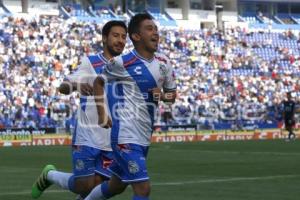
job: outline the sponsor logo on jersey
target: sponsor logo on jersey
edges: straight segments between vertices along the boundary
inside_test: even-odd
[[[140,66],[136,66],[134,70],[135,74],[138,75],[142,75],[142,67]]]

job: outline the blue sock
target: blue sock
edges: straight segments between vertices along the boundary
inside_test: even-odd
[[[101,186],[101,190],[104,197],[108,199],[112,197],[113,196],[115,196],[109,192],[109,190],[108,181],[106,181],[102,183]]]
[[[70,177],[68,181],[68,184],[69,190],[75,193],[74,191],[75,183],[75,179],[74,175]]]
[[[132,200],[149,200],[149,197],[142,197],[134,195]]]

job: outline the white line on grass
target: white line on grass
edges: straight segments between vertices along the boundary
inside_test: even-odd
[[[300,174],[296,174],[292,175],[282,175],[272,176],[252,177],[240,177],[230,178],[210,179],[197,180],[189,181],[169,182],[160,182],[162,183],[157,182],[152,183],[153,186],[174,186],[192,184],[210,183],[227,182],[237,182],[242,181],[240,182],[247,181],[266,180],[278,179],[295,178],[300,177]],[[11,192],[2,192],[1,191],[0,196],[4,196],[29,195],[31,191],[27,190],[23,190],[25,191]],[[66,190],[47,190],[46,193],[62,193],[67,192]]]
[[[274,179],[289,178],[293,178],[300,177],[300,175],[279,175],[277,176],[272,176],[254,177],[241,177],[229,178],[211,179],[196,180],[190,181],[174,182],[170,182],[154,183],[151,185],[158,186],[168,186],[192,184],[211,183],[226,182],[230,182],[247,181],[266,180]]]
[[[256,154],[267,155],[284,156],[300,156],[300,153],[294,152],[256,152],[238,151],[220,151],[208,150],[204,150],[198,149],[200,150],[192,149],[194,150],[186,149],[188,150],[180,149],[170,149],[170,151],[175,152],[192,152],[207,153],[224,154],[251,154],[258,155]],[[162,150],[162,149],[154,149],[154,148],[150,150],[152,151],[155,150]]]

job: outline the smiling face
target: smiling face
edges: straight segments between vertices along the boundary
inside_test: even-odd
[[[103,38],[103,42],[105,45],[105,47],[107,50],[113,57],[116,56],[120,55],[123,51],[126,44],[126,31],[123,27],[119,26],[114,26],[110,29],[109,33],[107,37],[105,35]]]
[[[130,38],[132,41],[134,45],[135,49],[138,49],[140,53],[143,52],[147,54],[148,53],[153,54],[158,49],[159,37],[157,25],[155,24],[153,19],[152,16],[146,13],[141,13],[132,17],[129,23],[128,30]]]
[[[145,19],[140,25],[140,32],[137,34],[139,34],[141,43],[142,43],[147,51],[152,52],[156,52],[158,48],[159,38],[158,29],[156,25],[153,20],[151,20]]]

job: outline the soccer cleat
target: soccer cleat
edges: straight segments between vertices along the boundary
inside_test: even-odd
[[[56,170],[55,166],[51,165],[46,165],[42,171],[38,178],[34,183],[32,187],[32,191],[31,192],[32,198],[36,199],[40,197],[44,190],[48,188],[48,187],[53,184],[47,180],[47,175],[50,170]]]

